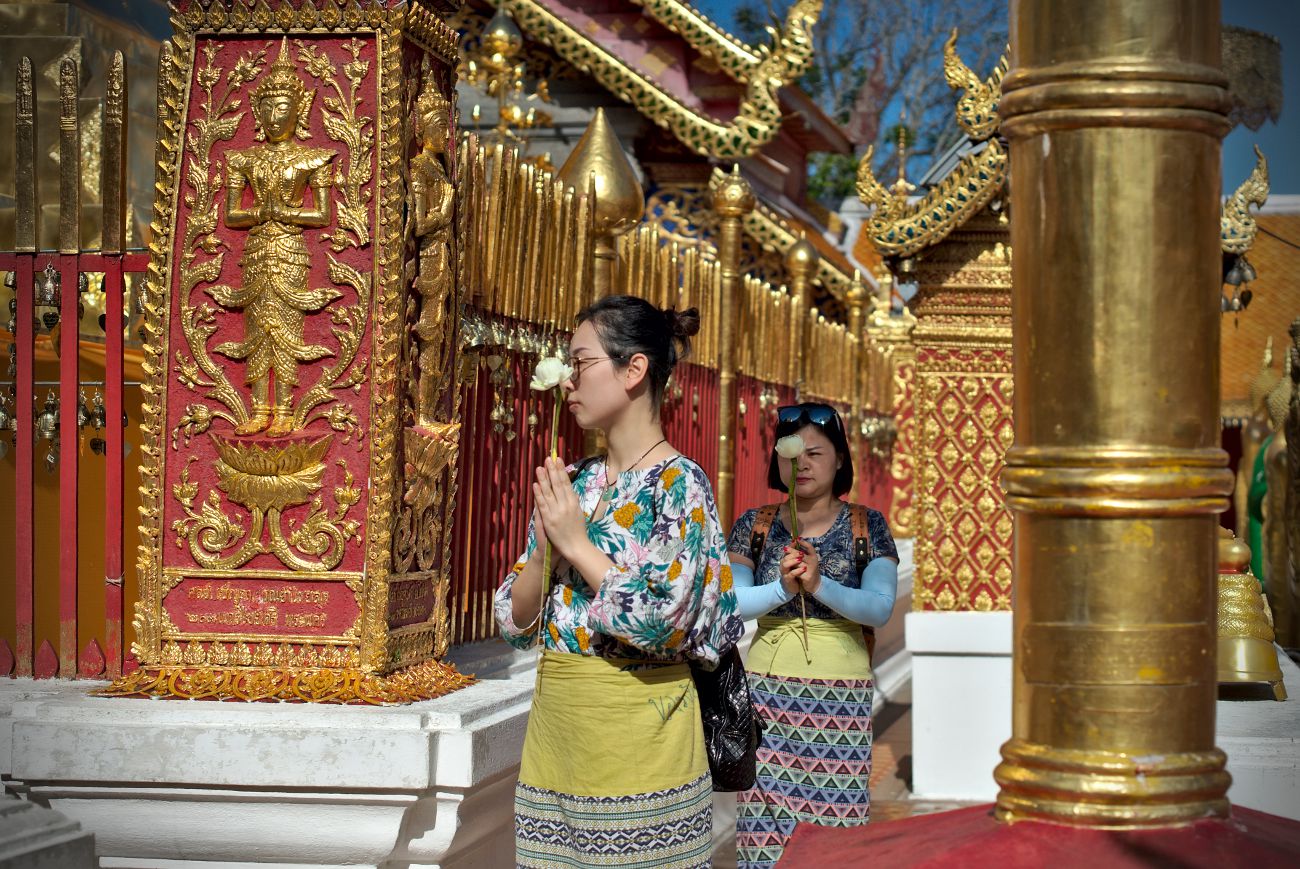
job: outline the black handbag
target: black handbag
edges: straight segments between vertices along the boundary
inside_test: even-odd
[[[747,676],[737,648],[733,646],[722,655],[717,666],[711,670],[691,660],[690,668],[698,696],[706,749],[714,791],[727,792],[750,790],[756,780],[757,749],[763,730],[763,724],[751,701]],[[660,479],[656,476],[651,488],[657,487]]]
[[[714,790],[721,792],[745,791],[753,787],[756,780],[756,754],[763,729],[762,721],[751,701],[746,672],[737,649],[733,646],[721,658],[716,668],[709,670],[694,662],[690,665],[699,700],[705,743]]]

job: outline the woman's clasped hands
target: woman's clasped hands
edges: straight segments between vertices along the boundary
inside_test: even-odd
[[[820,560],[816,549],[809,543],[801,538],[796,538],[791,545],[784,548],[784,554],[780,563],[781,583],[786,592],[792,595],[802,591],[814,594],[821,584]]]

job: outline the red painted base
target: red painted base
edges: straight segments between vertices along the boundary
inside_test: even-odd
[[[1229,820],[1205,820],[1183,827],[1133,831],[1108,831],[1029,821],[1007,824],[996,821],[988,804],[863,827],[841,829],[798,824],[779,864],[780,869],[819,868],[831,866],[937,867],[996,867],[1002,869],[1051,866],[1055,869],[1096,869],[1100,867],[1167,867],[1181,869],[1244,866],[1260,869],[1300,866],[1300,822],[1235,806]]]

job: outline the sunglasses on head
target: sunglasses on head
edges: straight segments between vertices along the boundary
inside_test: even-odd
[[[823,426],[832,425],[837,429],[842,430],[842,423],[838,414],[832,407],[818,404],[810,405],[795,405],[780,407],[778,411],[778,425],[792,425],[806,422],[814,425]]]

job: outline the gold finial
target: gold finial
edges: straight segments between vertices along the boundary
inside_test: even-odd
[[[788,249],[785,256],[786,268],[793,274],[802,274],[807,275],[812,273],[820,260],[820,256],[814,246],[801,234],[800,239]]]
[[[1252,247],[1258,230],[1255,218],[1250,212],[1249,207],[1253,203],[1258,209],[1264,205],[1270,192],[1270,186],[1267,160],[1257,144],[1254,148],[1257,159],[1256,164],[1251,173],[1225,202],[1221,215],[1221,248],[1227,254],[1244,254]]]
[[[860,336],[862,332],[863,315],[867,296],[867,287],[860,270],[855,268],[852,282],[845,295],[845,300],[848,310],[848,325],[850,333],[856,336]]]
[[[958,124],[973,141],[984,141],[995,133],[998,127],[997,107],[1001,94],[1002,81],[1008,70],[1009,47],[1008,45],[993,72],[987,79],[982,81],[964,64],[956,50],[958,30],[954,27],[943,49],[943,69],[946,82],[951,89],[964,91],[955,113]]]
[[[752,211],[757,203],[751,186],[740,174],[738,164],[733,164],[731,172],[724,174],[716,174],[711,178],[710,191],[712,209],[722,217],[739,217]]]
[[[894,196],[903,199],[916,189],[915,185],[909,182],[906,178],[907,144],[907,135],[906,116],[905,112],[900,111],[900,121],[898,127],[897,143],[898,169],[897,179],[890,189]]]
[[[576,146],[559,171],[558,178],[582,194],[588,190],[589,178],[594,178],[595,196],[595,232],[598,237],[616,236],[629,230],[640,220],[644,207],[643,191],[619,140],[602,108],[598,108],[594,117]]]
[[[1266,410],[1265,406],[1270,392],[1273,390],[1281,376],[1273,367],[1273,338],[1270,334],[1267,338],[1261,366],[1250,387],[1250,407],[1253,414]]]
[[[1293,386],[1290,374],[1291,370],[1291,359],[1283,357],[1283,371],[1266,397],[1265,402],[1271,426],[1276,431],[1281,429],[1288,413]]]

